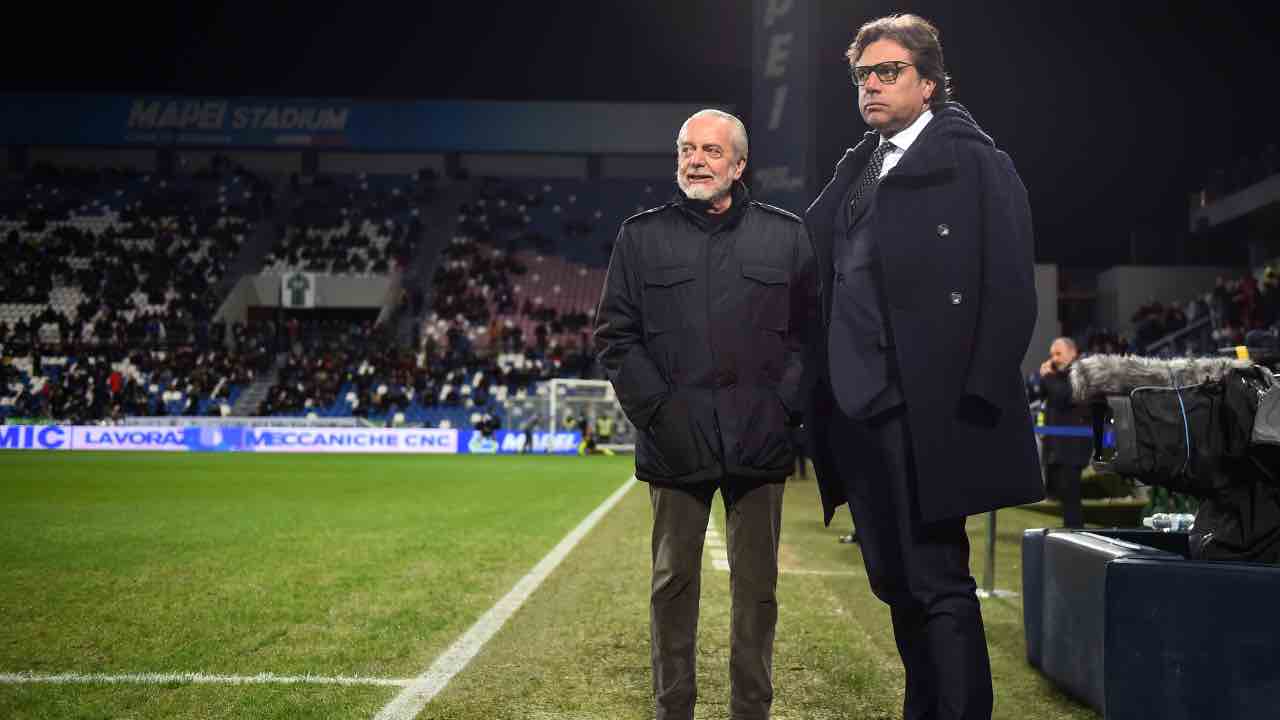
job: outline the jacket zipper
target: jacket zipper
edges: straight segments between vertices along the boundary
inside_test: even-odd
[[[713,335],[714,327],[712,320],[713,295],[712,270],[712,253],[715,237],[720,228],[718,227],[708,233],[705,251],[706,276],[707,280],[706,303],[706,317],[708,324],[708,330],[707,334],[713,374],[718,373],[718,358],[716,354]],[[723,434],[718,415],[718,385],[713,381],[712,386],[712,415],[713,423],[719,448],[719,462],[721,469],[722,475],[727,475],[727,459]]]

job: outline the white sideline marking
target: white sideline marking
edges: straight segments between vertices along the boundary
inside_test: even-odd
[[[857,570],[828,570],[780,568],[780,574],[824,576],[865,577],[865,572]]]
[[[729,571],[730,569],[725,542],[722,538],[717,528],[714,519],[714,515],[708,518],[708,525],[706,533],[706,544],[710,550],[714,569],[721,571]]]
[[[725,543],[720,534],[713,517],[709,517],[705,543],[711,554],[714,569],[721,571],[729,571],[730,567]],[[864,572],[856,570],[816,570],[794,569],[779,567],[779,574],[829,576],[865,576]]]
[[[0,673],[0,684],[216,684],[239,685],[274,684],[302,684],[368,686],[391,686],[406,687],[414,682],[410,679],[305,675],[277,675],[270,673],[261,673],[253,676],[219,675],[196,672],[172,673],[96,674],[73,673],[46,674],[24,673]]]
[[[418,715],[433,698],[440,693],[452,678],[464,669],[486,644],[605,514],[615,506],[637,481],[634,475],[589,514],[509,591],[420,675],[376,715],[374,720],[410,720]]]

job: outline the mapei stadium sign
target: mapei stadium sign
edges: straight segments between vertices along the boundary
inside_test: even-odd
[[[281,149],[313,148],[389,152],[473,152],[671,154],[671,141],[683,120],[706,104],[515,102],[440,100],[434,101],[380,101],[331,98],[138,95],[0,95],[0,135],[8,145],[53,146],[258,148]],[[801,129],[799,125],[786,124],[786,131]]]
[[[579,433],[533,433],[529,447],[525,448],[524,433],[500,431],[489,438],[477,432],[448,429],[375,428],[303,428],[208,426],[45,426],[13,425],[0,427],[0,449],[37,450],[303,453],[424,454],[512,454],[524,451],[545,454],[573,454],[582,438]]]
[[[235,103],[228,100],[157,100],[135,99],[130,108],[127,125],[130,130],[195,130],[212,131],[258,129],[275,130],[345,131],[351,110],[350,106]]]

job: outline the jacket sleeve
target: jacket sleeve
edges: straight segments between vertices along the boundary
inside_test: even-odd
[[[786,343],[787,353],[779,395],[790,416],[789,423],[799,424],[807,412],[815,375],[815,365],[811,358],[821,310],[815,257],[807,229],[801,224],[798,231],[791,287],[789,330]]]
[[[669,393],[669,386],[645,347],[642,309],[643,297],[642,275],[632,251],[630,237],[624,224],[614,245],[596,317],[594,340],[597,359],[613,386],[623,410],[632,424],[639,429],[648,429],[654,414]]]
[[[994,408],[1002,408],[1010,377],[1020,374],[1019,367],[1031,339],[1037,314],[1037,300],[1034,279],[1034,244],[1031,216],[1026,190],[1007,154],[997,150],[979,155],[982,224],[980,243],[982,273],[977,335],[965,383],[964,393],[981,398]]]

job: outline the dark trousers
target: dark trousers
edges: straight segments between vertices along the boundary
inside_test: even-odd
[[[849,419],[836,409],[830,435],[836,469],[846,487],[870,584],[875,596],[890,606],[895,638],[905,671],[904,717],[908,720],[990,720],[993,702],[990,664],[975,582],[969,570],[969,547],[964,518],[924,524],[915,506],[916,477],[904,404],[865,420]],[[964,468],[959,468],[955,482],[964,482]]]
[[[716,484],[684,488],[650,485],[653,516],[651,610],[651,655],[657,720],[692,720],[696,696],[696,645],[703,546]],[[726,527],[732,609],[730,635],[730,717],[736,720],[763,720],[768,718],[773,697],[772,676],[772,653],[777,614],[777,561],[784,483],[727,482],[720,489],[726,509]]]
[[[1063,528],[1083,528],[1081,493],[1081,478],[1082,466],[1054,463],[1046,465],[1046,476],[1047,494],[1061,502],[1063,510]]]

